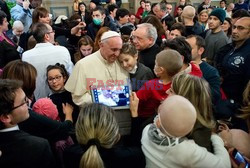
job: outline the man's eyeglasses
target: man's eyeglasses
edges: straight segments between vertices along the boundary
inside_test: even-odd
[[[144,38],[138,36],[132,35],[130,36],[130,40],[138,41],[142,41]]]
[[[25,95],[24,102],[17,106],[13,107],[10,111],[10,112],[26,104],[28,107],[29,105],[29,100]]]
[[[48,82],[51,83],[55,80],[57,82],[63,77],[61,76],[57,76],[53,78],[51,77],[52,78],[48,78]]]
[[[54,33],[55,33],[55,30],[51,30],[53,31],[47,32],[47,34]]]

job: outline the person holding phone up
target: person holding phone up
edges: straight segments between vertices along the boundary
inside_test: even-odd
[[[243,113],[237,117],[244,118],[248,126],[248,133],[242,130],[238,129],[230,129],[228,125],[220,121],[219,124],[218,130],[220,131],[219,136],[223,139],[225,147],[227,148],[230,155],[231,160],[232,164],[233,167],[242,168],[248,167],[250,162],[250,111],[250,81],[248,81],[247,85],[243,93],[243,105],[241,109],[239,110]]]
[[[13,21],[19,20],[23,23],[24,27],[24,32],[27,32],[29,29],[32,23],[32,13],[34,9],[42,4],[42,0],[16,0],[16,6],[13,7],[10,12],[11,13],[11,17],[15,20]]]

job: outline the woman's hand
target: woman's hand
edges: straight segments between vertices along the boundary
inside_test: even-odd
[[[66,104],[62,103],[63,111],[63,112],[65,115],[65,120],[68,120],[73,121],[72,116],[73,108],[74,107],[67,103]]]
[[[130,107],[131,115],[133,118],[138,117],[138,110],[139,100],[135,92],[132,92],[130,96]]]

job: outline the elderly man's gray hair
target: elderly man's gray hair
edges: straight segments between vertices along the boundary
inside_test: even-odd
[[[149,39],[150,37],[154,39],[154,43],[153,43],[154,45],[157,39],[158,34],[157,36],[157,30],[156,29],[152,24],[148,23],[143,23],[138,25],[137,24],[137,28],[140,28],[145,27],[146,28],[147,36]]]

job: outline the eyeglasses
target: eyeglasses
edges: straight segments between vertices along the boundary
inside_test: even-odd
[[[130,36],[130,40],[139,41],[141,41],[145,38],[141,37],[138,36],[132,35]]]
[[[55,30],[51,30],[53,31],[47,32],[47,34],[54,33],[55,33]]]
[[[19,105],[12,108],[9,112],[10,112],[24,105],[25,103],[28,107],[29,105],[29,100],[25,95],[24,102]]]
[[[48,78],[48,82],[51,83],[55,80],[57,82],[63,77],[61,76],[57,76],[53,78]]]

